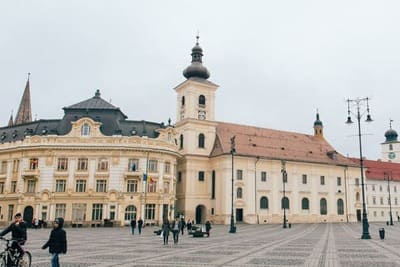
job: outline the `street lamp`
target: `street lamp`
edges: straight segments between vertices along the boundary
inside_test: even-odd
[[[235,147],[235,136],[232,136],[230,140],[231,142],[231,146],[232,164],[232,179],[231,198],[231,213],[230,228],[229,233],[236,233],[236,228],[234,225],[233,205],[234,189],[234,153],[236,152]]]
[[[360,156],[360,168],[361,176],[362,198],[362,205],[363,209],[362,218],[363,231],[361,239],[371,239],[369,232],[369,225],[367,217],[365,200],[364,181],[363,158],[362,152],[361,131],[361,127],[360,122],[362,115],[367,114],[366,122],[372,122],[369,107],[368,98],[347,99],[348,107],[348,117],[346,123],[351,124],[353,123],[350,114],[356,115],[358,123],[359,150]],[[360,111],[360,107],[366,102],[366,110],[363,111],[361,115]],[[355,107],[356,107],[357,113],[351,112],[350,108],[350,104]]]
[[[287,174],[285,166],[285,161],[282,161],[282,167],[281,171],[282,175],[283,189],[283,197],[282,201],[283,211],[283,228],[287,228],[286,210],[286,205],[287,203],[285,193],[285,185],[287,181]]]
[[[390,211],[389,210],[390,220],[390,225],[393,225],[392,211],[391,202],[390,184],[390,180],[392,180],[392,178],[389,172],[384,172],[384,177],[387,178],[388,185],[389,199],[388,199]]]

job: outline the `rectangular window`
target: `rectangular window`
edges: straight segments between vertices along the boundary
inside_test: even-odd
[[[102,158],[103,159],[99,159],[98,163],[98,167],[97,170],[100,171],[108,171],[108,159]]]
[[[5,183],[4,182],[0,182],[0,194],[3,194],[4,192],[4,185]]]
[[[18,173],[19,167],[19,160],[14,160],[13,163],[13,173]]]
[[[380,200],[380,204],[383,205],[383,197],[381,197]]]
[[[11,193],[16,193],[17,185],[17,181],[11,181]]]
[[[57,170],[60,171],[64,171],[68,170],[68,159],[66,158],[60,158],[58,159]]]
[[[320,176],[320,183],[321,185],[325,185],[325,176]]]
[[[149,172],[157,172],[158,169],[157,164],[158,164],[157,160],[149,160],[148,167]]]
[[[171,166],[170,168],[171,164],[169,162],[165,162],[164,168],[164,172],[167,174],[170,174],[171,172]]]
[[[145,213],[145,219],[148,220],[154,220],[155,218],[155,204],[146,204]]]
[[[337,177],[337,186],[341,186],[342,185],[341,181],[341,177]]]
[[[395,205],[398,205],[398,200],[399,199],[395,198]]]
[[[204,175],[205,175],[204,171],[199,171],[198,174],[198,180],[200,181],[204,181]]]
[[[168,182],[164,182],[163,186],[164,188],[164,193],[167,194],[169,193],[169,183]]]
[[[266,182],[267,180],[267,172],[266,171],[262,171],[261,174],[261,180],[262,182]]]
[[[302,176],[302,184],[307,184],[307,176],[308,175],[304,174]]]
[[[138,170],[139,164],[139,160],[137,159],[129,159],[128,164],[128,171],[133,172],[139,171]]]
[[[12,204],[10,205],[8,205],[8,215],[7,217],[8,221],[12,221],[14,217],[14,205]]]
[[[56,186],[55,191],[58,192],[66,192],[66,180],[56,180]]]
[[[7,174],[7,161],[2,161],[1,164],[0,174]]]
[[[127,192],[137,192],[138,186],[138,181],[136,180],[127,180]]]
[[[211,190],[211,199],[215,199],[215,189],[216,177],[216,173],[214,169],[212,172]]]
[[[236,179],[238,180],[242,180],[243,178],[243,170],[239,169],[238,169],[236,173]]]
[[[178,182],[182,182],[182,172],[179,171],[178,174]]]
[[[34,180],[28,180],[27,183],[27,193],[35,193],[35,189],[36,181]]]
[[[375,191],[375,185],[372,185],[372,191]]]
[[[38,158],[31,158],[29,164],[29,170],[36,170],[38,167]]]
[[[56,204],[55,214],[55,218],[60,217],[65,218],[66,210],[66,204]]]
[[[376,203],[376,197],[372,197],[374,198],[372,199],[373,201],[374,206]]]
[[[93,204],[92,207],[92,220],[94,221],[98,221],[103,219],[102,212],[103,214],[103,204]]]
[[[355,178],[355,184],[358,188],[359,184],[359,178]]]
[[[86,180],[76,180],[76,187],[75,191],[78,192],[86,192]]]
[[[73,203],[72,206],[72,221],[85,221],[86,219],[86,204],[82,203]]]
[[[77,170],[80,171],[87,171],[88,169],[88,158],[79,158],[78,161]]]
[[[102,179],[100,180],[96,180],[96,192],[106,192],[107,190],[106,191],[107,180]]]
[[[397,192],[397,188],[398,187],[394,186],[394,192]]]
[[[155,193],[157,188],[157,182],[155,181],[153,182],[148,182],[148,186],[147,187],[148,191],[147,192],[151,193]]]

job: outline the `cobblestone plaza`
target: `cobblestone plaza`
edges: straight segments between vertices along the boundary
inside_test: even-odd
[[[281,225],[238,225],[237,234],[229,234],[229,225],[214,225],[209,238],[194,238],[186,234],[180,235],[179,244],[174,245],[170,234],[170,243],[164,246],[161,237],[152,233],[159,227],[146,227],[140,236],[136,234],[132,236],[128,227],[122,228],[67,228],[68,246],[68,253],[60,257],[61,267],[83,267],[94,266],[98,267],[115,266],[125,267],[132,266],[350,266],[354,267],[363,266],[375,266],[379,267],[400,266],[400,223],[390,227],[383,223],[375,223],[370,225],[371,240],[360,240],[362,229],[361,224],[346,224],[295,224],[289,229],[282,229]],[[39,247],[48,239],[50,229],[30,229],[28,233],[28,241],[26,247],[33,255],[32,266],[50,267],[50,255]],[[380,227],[385,227],[386,235],[384,240],[380,240],[378,231]]]

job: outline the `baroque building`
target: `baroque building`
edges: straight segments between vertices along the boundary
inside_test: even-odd
[[[197,41],[191,52],[192,62],[183,72],[185,80],[174,88],[176,93],[176,121],[173,125],[139,120],[128,120],[126,115],[118,108],[102,99],[99,91],[91,98],[64,108],[64,117],[58,120],[16,121],[0,129],[0,223],[6,224],[17,211],[23,212],[25,220],[30,221],[34,218],[50,220],[60,216],[65,218],[67,225],[99,225],[106,218],[118,225],[125,225],[132,218],[142,217],[146,223],[160,223],[163,217],[171,218],[177,215],[182,215],[199,223],[210,220],[214,223],[228,224],[232,213],[236,221],[254,224],[281,223],[284,211],[290,223],[348,222],[361,221],[360,172],[358,164],[337,152],[324,137],[323,124],[317,112],[312,134],[296,133],[217,121],[215,111],[217,85],[209,80],[210,73],[203,63],[203,51]],[[21,110],[30,115],[30,100],[24,94]]]

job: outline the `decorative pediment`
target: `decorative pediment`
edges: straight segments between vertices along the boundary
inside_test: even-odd
[[[105,136],[101,133],[100,128],[102,124],[103,123],[97,122],[88,117],[84,117],[76,121],[71,122],[72,126],[71,131],[66,136],[79,137],[85,138],[90,137],[101,137]]]

